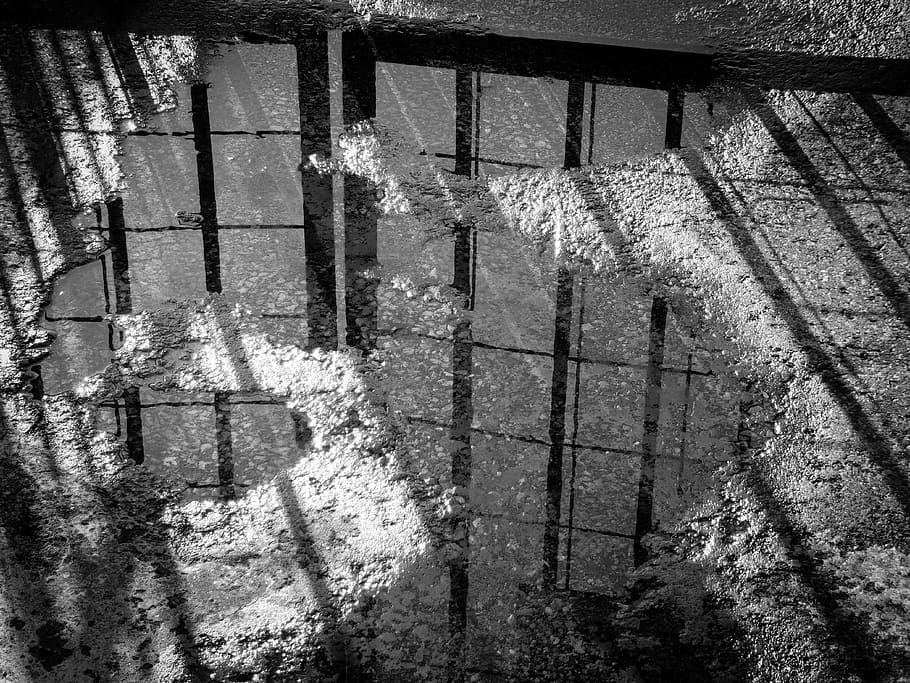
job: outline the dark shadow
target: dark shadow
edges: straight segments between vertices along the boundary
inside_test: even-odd
[[[583,347],[587,280],[583,275],[578,287],[578,318],[576,344],[576,356],[568,358],[574,365],[573,409],[572,416],[572,433],[570,441],[570,455],[571,463],[570,470],[567,532],[566,537],[566,551],[564,588],[567,592],[571,587],[571,568],[572,556],[576,490],[576,480],[578,467],[578,442],[581,384],[582,369],[581,356]]]
[[[466,671],[470,549],[470,516],[463,511],[469,504],[469,495],[472,479],[472,465],[471,426],[474,418],[473,399],[473,340],[470,320],[457,323],[453,336],[452,367],[452,414],[450,427],[452,484],[465,500],[462,511],[452,517],[449,530],[459,549],[457,556],[449,561],[449,573],[450,587],[448,620],[451,639],[450,643],[448,681],[465,681]]]
[[[66,661],[85,663],[84,674],[97,681],[117,681],[124,653],[112,647],[124,634],[127,623],[142,630],[145,624],[135,619],[130,583],[138,562],[149,562],[164,594],[167,615],[183,664],[193,681],[211,680],[211,672],[199,663],[192,640],[192,627],[183,607],[185,600],[180,575],[169,549],[166,530],[160,519],[164,501],[143,471],[126,468],[113,488],[95,489],[101,509],[101,544],[97,547],[76,544],[60,545],[60,523],[78,512],[69,501],[51,498],[50,481],[44,485],[21,465],[21,458],[38,447],[46,458],[54,459],[43,406],[32,403],[39,417],[23,436],[35,439],[31,447],[21,448],[0,404],[0,461],[6,474],[0,484],[0,525],[12,551],[5,560],[19,571],[3,571],[6,594],[15,617],[10,626],[18,634],[21,651],[26,651],[48,675]],[[56,616],[53,596],[46,589],[61,562],[69,561],[74,571],[70,588],[83,590],[76,603],[83,612],[75,633],[68,634],[62,616]],[[152,651],[135,653],[151,667]]]

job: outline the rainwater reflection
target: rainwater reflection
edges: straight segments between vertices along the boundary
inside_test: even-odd
[[[468,221],[454,223],[446,236],[421,237],[413,217],[381,212],[379,187],[365,175],[323,171],[307,160],[332,158],[340,132],[367,118],[401,135],[403,164],[474,180],[536,167],[571,167],[633,158],[669,147],[699,144],[710,107],[697,96],[670,91],[382,62],[363,34],[335,33],[302,39],[293,45],[220,44],[206,81],[185,87],[178,109],[133,132],[123,144],[128,189],[86,219],[107,237],[109,248],[96,262],[72,271],[59,281],[46,312],[46,325],[58,334],[49,357],[35,368],[35,394],[63,392],[107,366],[123,339],[111,316],[165,307],[170,301],[216,294],[251,311],[274,339],[308,348],[355,350],[379,364],[384,405],[391,421],[399,426],[415,474],[450,494],[444,514],[450,550],[442,567],[448,595],[424,609],[437,612],[450,637],[444,668],[451,679],[504,675],[508,643],[495,637],[509,621],[514,605],[504,596],[536,586],[591,605],[620,591],[629,570],[647,558],[646,537],[655,527],[669,525],[707,483],[712,470],[735,453],[739,396],[732,378],[717,373],[721,364],[681,329],[668,305],[638,274],[608,279],[535,250],[516,236],[478,230]],[[310,440],[305,417],[288,408],[285,396],[225,391],[192,394],[134,386],[101,404],[97,426],[121,437],[132,460],[185,487],[187,499],[232,499],[295,463]]]

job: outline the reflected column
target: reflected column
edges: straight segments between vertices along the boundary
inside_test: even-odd
[[[196,153],[197,175],[200,207],[206,289],[210,293],[218,293],[222,291],[216,196],[215,191],[211,131],[207,93],[208,83],[194,83],[191,88],[193,136]]]
[[[561,508],[563,481],[563,455],[565,439],[565,416],[574,284],[574,276],[567,267],[559,265],[557,275],[556,300],[549,428],[549,452],[547,469],[546,514],[543,544],[543,563],[542,580],[544,588],[555,588],[557,579]],[[583,127],[584,99],[585,87],[583,81],[570,81],[568,89],[564,159],[564,168],[571,169],[580,166]]]
[[[547,470],[546,513],[543,548],[544,552],[543,585],[547,588],[555,588],[557,579],[560,522],[563,481],[563,454],[565,439],[565,414],[567,395],[567,385],[574,282],[574,276],[567,268],[560,267],[557,275],[556,312],[554,331],[553,359],[549,427],[549,453]]]
[[[331,173],[320,173],[307,161],[313,155],[329,159],[332,149],[330,117],[330,91],[327,32],[322,32],[317,35],[300,40],[296,45],[301,151],[301,183],[303,204],[307,300],[308,346],[336,350],[338,340],[337,307],[335,291],[336,284],[332,177]]]
[[[345,263],[345,300],[346,344],[367,352],[374,347],[377,339],[377,293],[378,279],[375,274],[377,264],[377,227],[378,215],[377,188],[370,180],[359,176],[345,175],[344,182]],[[342,34],[342,76],[343,122],[346,129],[358,122],[375,118],[376,112],[376,60],[366,35],[360,31],[350,31]]]
[[[115,296],[115,310],[117,314],[132,314],[131,286],[125,223],[122,198],[118,198],[106,202],[109,225],[108,237],[110,246]],[[144,462],[144,447],[139,387],[134,386],[125,388],[122,395],[125,407],[127,452],[130,458],[138,463]]]
[[[645,393],[642,448],[633,548],[633,560],[636,567],[648,560],[648,553],[642,538],[653,530],[653,496],[662,391],[662,377],[667,317],[667,304],[663,297],[654,295],[650,311],[648,364]],[[665,149],[674,149],[680,147],[684,101],[684,91],[672,87],[668,92],[668,103],[665,142]]]
[[[459,175],[470,176],[472,167],[474,80],[470,71],[457,68],[455,77],[456,87],[455,100],[456,104],[455,135],[455,173]],[[458,223],[455,227],[455,239],[453,267],[453,287],[466,297],[471,297],[471,228]]]
[[[665,132],[665,149],[678,149],[681,145],[682,125],[683,121],[684,101],[684,93],[681,89],[674,87],[669,90],[667,94],[668,101],[667,108],[667,116]]]
[[[470,521],[466,512],[472,479],[472,459],[471,430],[473,422],[472,382],[473,364],[473,338],[470,318],[466,315],[456,326],[453,335],[452,368],[452,414],[450,431],[452,483],[465,502],[451,521],[452,538],[459,548],[459,552],[449,563],[450,592],[449,601],[449,624],[451,643],[449,666],[449,681],[464,681],[466,671],[467,645],[466,639],[469,584]],[[470,176],[472,168],[474,83],[471,71],[458,69],[456,75],[455,173]],[[455,229],[453,256],[453,286],[461,295],[462,305],[465,311],[473,310],[472,243],[470,226],[458,224]]]
[[[219,497],[225,501],[235,497],[233,449],[232,438],[230,392],[215,392],[214,401],[216,436],[216,448],[218,463]]]
[[[664,354],[667,308],[665,300],[659,296],[653,296],[650,314],[648,364],[647,370],[643,428],[642,453],[636,515],[633,555],[635,565],[638,566],[647,560],[648,554],[643,544],[643,537],[652,531],[654,481],[662,390],[662,369]]]

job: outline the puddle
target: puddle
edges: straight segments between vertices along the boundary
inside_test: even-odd
[[[508,675],[518,641],[527,644],[528,615],[536,613],[533,585],[564,596],[565,611],[582,623],[621,591],[631,569],[646,556],[642,536],[656,528],[669,528],[707,485],[711,471],[734,455],[739,418],[737,385],[697,339],[689,338],[668,306],[639,275],[605,277],[512,234],[457,225],[446,235],[430,229],[431,217],[379,210],[375,186],[351,174],[320,175],[305,164],[308,154],[329,155],[344,126],[374,114],[378,127],[398,135],[396,168],[475,182],[528,169],[623,161],[658,152],[665,145],[666,92],[357,60],[345,62],[347,91],[338,74],[342,52],[333,37],[326,61],[288,45],[220,44],[205,86],[182,87],[177,110],[157,118],[122,143],[128,190],[85,219],[108,237],[111,247],[96,261],[68,272],[55,286],[43,323],[57,334],[48,357],[35,367],[37,394],[77,390],[86,377],[105,370],[125,340],[114,314],[140,314],[213,293],[249,312],[255,329],[278,346],[350,350],[369,359],[378,393],[373,397],[400,435],[409,471],[426,485],[451,492],[445,519],[458,553],[440,554],[414,583],[436,587],[405,606],[416,626],[379,668],[433,678],[453,670],[486,680]],[[133,460],[184,489],[186,501],[240,499],[299,462],[310,429],[287,404],[287,396],[261,391],[181,391],[142,384],[100,401],[96,426],[124,441]],[[683,144],[698,145],[708,121],[708,106],[693,95],[681,131]],[[403,609],[379,597],[373,610]],[[305,94],[298,93],[296,74],[309,83]]]

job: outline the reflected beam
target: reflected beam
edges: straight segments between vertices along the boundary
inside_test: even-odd
[[[644,536],[651,532],[653,527],[653,496],[662,388],[662,366],[664,357],[667,311],[667,305],[662,297],[654,296],[652,300],[649,330],[648,368],[646,378],[642,450],[634,538],[633,560],[636,567],[647,560],[648,554],[643,542]]]
[[[557,579],[560,524],[563,481],[563,455],[565,439],[565,417],[567,394],[568,365],[571,351],[570,339],[574,286],[574,275],[566,266],[559,266],[557,279],[549,428],[549,452],[546,485],[546,518],[543,543],[543,583],[546,588],[555,588]],[[564,168],[569,169],[580,166],[582,145],[585,85],[583,81],[570,81],[568,89],[564,161]]]
[[[463,320],[456,325],[453,342],[452,415],[450,437],[452,443],[451,458],[452,484],[467,506],[472,480],[472,462],[471,429],[474,415],[472,396],[473,351],[471,321]],[[449,561],[450,592],[448,613],[449,617],[450,643],[449,681],[464,681],[466,672],[467,644],[467,618],[469,587],[469,575],[470,521],[463,508],[452,517],[450,528],[453,538],[459,549],[457,556]]]
[[[667,93],[667,111],[665,133],[665,149],[677,149],[681,146],[681,142],[685,94],[681,89],[675,88],[671,88]]]
[[[335,288],[336,273],[334,240],[333,179],[331,173],[320,173],[308,162],[311,155],[329,159],[332,151],[328,51],[327,33],[299,41],[296,45],[300,122],[301,166],[301,184],[303,200],[306,286],[307,294],[308,346],[334,350],[338,347],[338,315]]]
[[[565,417],[574,282],[574,275],[566,268],[560,266],[557,277],[556,305],[549,427],[549,439],[550,443],[546,483],[546,519],[543,544],[544,563],[542,576],[544,587],[555,588],[557,579],[560,521],[563,481],[563,454],[565,438]]]
[[[378,336],[377,297],[378,278],[374,275],[377,264],[377,225],[378,219],[377,188],[369,179],[347,174],[344,179],[345,269],[345,304],[346,344],[367,352],[375,347]],[[359,31],[342,34],[342,82],[343,120],[345,128],[362,121],[374,118],[376,114],[376,60],[367,37]]]
[[[232,436],[230,392],[215,392],[214,399],[216,447],[218,466],[219,495],[222,500],[229,500],[235,498],[233,445]]]
[[[564,164],[564,168],[575,168],[581,166],[581,152],[582,144],[585,85],[583,81],[574,80],[569,82],[568,86]]]
[[[455,158],[454,171],[457,175],[471,177],[474,145],[473,133],[474,129],[474,114],[475,86],[472,72],[464,70],[457,70],[455,76]],[[454,229],[453,278],[452,286],[467,298],[471,298],[472,288],[471,255],[472,249],[471,228],[457,223]]]
[[[453,334],[452,367],[452,414],[450,427],[452,483],[467,505],[472,481],[472,454],[471,435],[474,415],[473,404],[473,337],[471,319],[466,317],[457,324]],[[451,637],[448,681],[464,681],[467,673],[467,616],[470,576],[470,521],[463,509],[451,519],[450,530],[459,548],[457,556],[449,561],[450,594],[449,599],[449,627]],[[456,106],[455,135],[455,173],[470,178],[474,153],[474,122],[475,79],[470,70],[457,70],[456,74],[455,95]],[[453,253],[453,287],[463,295],[462,304],[465,310],[473,309],[472,242],[472,229],[468,226],[459,224],[455,228],[455,241]]]

